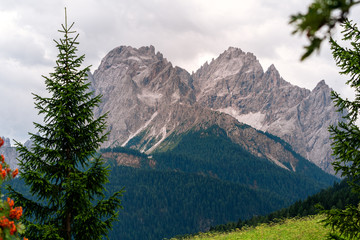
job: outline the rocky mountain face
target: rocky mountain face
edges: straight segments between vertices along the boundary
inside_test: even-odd
[[[104,147],[123,145],[135,148],[148,153],[171,146],[178,135],[195,128],[206,128],[215,124],[226,130],[227,134],[233,141],[251,149],[253,154],[271,159],[276,163],[292,170],[289,164],[285,164],[280,161],[294,163],[290,156],[283,160],[286,153],[266,140],[267,135],[261,132],[268,132],[281,138],[290,143],[296,152],[309,159],[328,172],[332,172],[330,165],[332,160],[329,140],[328,125],[336,122],[340,117],[335,111],[330,98],[330,89],[322,80],[313,91],[294,86],[282,79],[273,64],[265,73],[254,55],[235,48],[230,48],[210,63],[206,63],[192,75],[182,68],[175,67],[151,46],[137,49],[130,47],[121,46],[109,52],[93,75],[88,75],[95,93],[103,95],[103,101],[95,111],[96,116],[108,112],[109,138]],[[245,123],[261,131],[246,127],[239,122]]]
[[[171,111],[169,107],[176,103],[191,104],[195,103],[195,95],[192,84],[192,78],[188,72],[178,67],[174,67],[159,53],[155,54],[155,47],[144,47],[139,49],[135,49],[130,47],[120,47],[111,51],[102,61],[99,67],[90,78],[92,82],[95,93],[103,95],[102,103],[96,111],[96,114],[102,114],[109,111],[108,123],[111,131],[106,146],[116,145],[120,145],[125,143],[135,136],[155,119],[165,121],[166,115],[162,114],[167,111]],[[152,135],[162,136],[164,129],[159,132],[153,132]]]
[[[258,129],[275,135],[290,143],[297,152],[328,172],[333,172],[331,164],[332,160],[328,126],[337,122],[341,116],[335,110],[330,95],[331,90],[322,80],[312,91],[292,85],[281,77],[273,64],[264,72],[259,62],[252,53],[247,53],[235,48],[230,48],[209,64],[203,65],[193,76],[195,86],[197,91],[196,95],[198,103],[205,107],[232,115],[239,121],[246,123]]]

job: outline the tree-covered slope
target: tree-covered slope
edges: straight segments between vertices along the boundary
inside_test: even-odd
[[[289,205],[289,201],[281,196],[264,191],[250,189],[243,185],[220,180],[209,176],[172,171],[162,171],[121,166],[113,166],[107,187],[109,194],[125,186],[126,190],[123,199],[124,210],[120,210],[119,221],[114,223],[113,229],[109,234],[110,239],[157,239],[168,238],[178,235],[185,235],[207,230],[210,224],[211,230],[220,231],[227,231],[247,225],[253,226],[262,223],[267,223],[279,219],[297,216],[303,216],[316,213],[315,205],[319,203],[328,209],[334,206],[341,208],[348,204],[353,204],[359,201],[358,196],[351,191],[345,180],[339,183],[305,199],[297,201],[289,207],[282,208]],[[27,189],[21,180],[16,179],[10,183],[14,188],[26,193]]]
[[[135,150],[120,147],[112,149],[103,149],[102,154],[109,161],[122,166],[113,166],[108,189],[115,191],[125,186],[126,190],[123,201],[124,210],[120,213],[119,222],[115,224],[111,239],[160,239],[186,233],[192,233],[208,230],[210,226],[214,226],[239,219],[251,219],[255,216],[263,216],[290,205],[299,199],[303,199],[333,184],[337,179],[330,175],[295,153],[291,153],[296,157],[296,171],[281,167],[268,159],[255,156],[239,144],[235,143],[227,136],[226,131],[216,125],[208,128],[195,130],[174,137],[167,145],[166,151],[159,151],[148,156]],[[278,143],[292,151],[290,147],[280,139],[270,135]]]
[[[176,144],[165,151],[155,153],[152,155],[156,162],[155,169],[167,170],[169,169],[192,173],[200,173],[218,178],[227,181],[244,184],[251,187],[261,189],[265,189],[281,195],[290,201],[302,199],[321,190],[333,184],[337,179],[333,176],[326,173],[314,164],[294,152],[289,145],[280,139],[270,134],[266,134],[279,144],[284,145],[293,156],[295,164],[291,163],[283,162],[284,165],[288,164],[288,168],[281,167],[265,157],[259,157],[254,155],[239,144],[235,143],[227,136],[227,132],[215,125],[205,130],[191,131],[178,137]],[[296,165],[293,172],[290,164]],[[279,158],[279,163],[283,160]]]
[[[115,223],[112,231],[109,235],[110,239],[160,239],[177,235],[194,233],[209,230],[211,226],[233,222],[237,223],[239,219],[253,219],[257,216],[263,216],[288,206],[300,199],[304,199],[309,196],[332,184],[337,179],[323,172],[313,164],[298,156],[293,163],[296,163],[296,171],[290,171],[291,165],[286,168],[281,167],[268,159],[254,155],[242,146],[232,141],[227,135],[226,131],[216,125],[208,128],[195,130],[176,136],[174,144],[165,151],[155,153],[148,155],[135,150],[119,147],[111,149],[104,149],[100,152],[110,165],[111,171],[109,182],[106,187],[109,195],[125,187],[125,191],[122,202],[124,209],[120,211],[119,221]],[[274,141],[292,150],[286,143],[273,136],[267,136],[272,137]],[[23,187],[21,183],[14,181],[14,188],[18,189]]]
[[[119,222],[114,224],[114,229],[110,235],[110,239],[160,239],[171,236],[208,230],[210,226],[236,220],[240,217],[247,218],[257,215],[263,215],[289,204],[287,199],[274,193],[250,188],[241,184],[223,181],[213,177],[192,173],[187,173],[172,171],[161,171],[146,169],[140,169],[122,166],[112,168],[110,183],[106,186],[110,192],[115,191],[125,186],[125,192],[122,203],[124,208],[119,215]]]

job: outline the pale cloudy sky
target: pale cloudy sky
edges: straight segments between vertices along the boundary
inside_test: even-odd
[[[46,95],[44,80],[40,75],[47,75],[54,69],[57,52],[53,40],[62,37],[57,31],[64,21],[64,8],[67,8],[69,22],[75,22],[74,28],[80,35],[79,54],[86,54],[86,65],[92,65],[91,71],[96,70],[102,58],[112,49],[121,45],[137,47],[152,45],[172,63],[189,71],[195,71],[206,61],[210,61],[231,46],[240,48],[244,51],[255,53],[265,71],[272,63],[278,69],[282,77],[293,84],[312,90],[320,80],[324,79],[333,89],[345,95],[351,96],[349,89],[345,87],[345,78],[339,75],[327,45],[323,46],[319,55],[314,55],[303,63],[298,60],[303,52],[302,46],[306,43],[301,37],[291,35],[293,28],[288,25],[290,15],[300,11],[304,12],[311,0],[254,0],[250,1],[234,0],[53,0],[0,0],[0,88],[1,92],[0,119],[0,135],[23,142],[28,138],[27,132],[35,132],[33,122],[41,122],[42,116],[38,116],[34,106],[32,93]],[[349,17],[359,21],[360,9],[355,7]]]

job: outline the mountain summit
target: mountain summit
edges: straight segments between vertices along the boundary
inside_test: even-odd
[[[239,139],[242,133],[235,134],[235,126],[242,126],[239,122],[247,124],[263,132],[267,132],[279,137],[289,143],[295,151],[328,172],[333,173],[331,165],[332,160],[328,129],[329,124],[336,123],[340,117],[333,106],[330,96],[331,89],[322,80],[312,91],[295,86],[284,80],[273,64],[265,72],[256,57],[251,53],[246,53],[239,49],[231,47],[210,63],[206,63],[192,75],[182,68],[175,67],[159,52],[155,53],[154,46],[137,48],[122,46],[111,50],[102,61],[98,69],[89,77],[96,94],[103,94],[103,101],[95,114],[109,113],[108,121],[110,133],[109,138],[104,147],[115,146],[130,146],[149,153],[167,146],[175,136],[193,129],[210,127],[210,123],[220,125],[235,142],[243,141],[246,146],[250,146],[250,138]],[[253,150],[256,155],[269,155],[273,150],[267,152],[258,144]]]
[[[323,80],[311,91],[293,85],[283,79],[273,64],[264,73],[259,62],[253,54],[243,52],[239,49],[230,48],[208,65],[201,67],[194,75],[194,85],[200,87],[197,93],[197,101],[203,106],[232,115],[239,121],[246,123],[258,129],[275,135],[290,143],[296,151],[328,172],[333,172],[331,164],[332,160],[328,126],[337,122],[341,116],[336,112],[330,97],[331,90]]]

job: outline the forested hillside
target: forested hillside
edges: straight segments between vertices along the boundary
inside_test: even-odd
[[[103,149],[100,152],[108,163],[111,170],[106,194],[109,195],[125,187],[125,191],[122,201],[123,210],[120,210],[119,218],[109,235],[110,239],[134,240],[168,238],[173,236],[207,231],[212,227],[231,222],[237,223],[239,219],[246,220],[266,215],[290,205],[298,200],[303,199],[333,184],[336,178],[322,171],[316,166],[305,159],[299,158],[296,172],[289,171],[264,158],[254,156],[239,145],[232,142],[221,128],[215,126],[206,130],[196,131],[191,131],[177,139],[175,144],[171,146],[165,151],[148,155],[135,150],[122,147]],[[21,181],[13,181],[14,188],[27,192]],[[231,223],[226,229],[235,225]]]
[[[153,153],[153,157],[156,162],[155,169],[166,170],[172,169],[190,173],[200,173],[231,182],[244,184],[250,187],[269,190],[282,196],[291,202],[305,197],[333,184],[336,178],[324,172],[314,164],[294,153],[298,157],[297,162],[296,172],[292,172],[282,168],[267,159],[258,157],[253,155],[242,147],[230,140],[222,129],[216,126],[207,129],[198,131],[191,131],[180,138],[175,145],[164,152]],[[276,138],[275,136],[268,134],[270,136]],[[291,147],[287,145],[291,152]]]
[[[109,235],[110,239],[160,239],[176,235],[206,231],[211,226],[230,221],[235,221],[239,216],[243,218],[250,218],[255,215],[263,215],[289,204],[289,202],[280,196],[267,191],[251,189],[246,186],[221,180],[207,176],[171,171],[161,171],[146,169],[140,169],[123,166],[113,166],[109,180],[106,195],[110,195],[125,186],[125,192],[122,203],[124,209],[120,210],[119,221],[114,224],[113,230]],[[19,178],[10,183],[16,189],[27,194],[28,189]]]
[[[110,239],[160,239],[180,234],[191,233],[207,230],[212,225],[235,220],[240,216],[244,218],[249,218],[255,215],[263,215],[290,203],[280,196],[267,191],[251,189],[243,185],[224,181],[208,176],[171,171],[162,171],[138,169],[120,166],[113,169],[107,188],[115,191],[125,186],[126,192],[123,199],[124,210],[119,214],[119,222],[114,224],[114,230],[110,235]]]
[[[237,144],[233,143],[220,128],[215,126],[206,130],[192,131],[173,140],[174,144],[170,146],[164,151],[147,155],[134,150],[121,147],[105,149],[101,151],[106,160],[113,165],[110,180],[107,188],[115,191],[125,186],[126,191],[123,198],[123,209],[111,235],[111,239],[161,239],[183,234],[195,233],[201,231],[208,231],[210,227],[229,222],[236,222],[240,219],[252,219],[256,216],[263,216],[288,206],[300,199],[303,199],[333,184],[336,178],[324,172],[308,161],[299,157],[297,166],[298,172],[293,172],[282,168],[267,159],[254,156]]]

